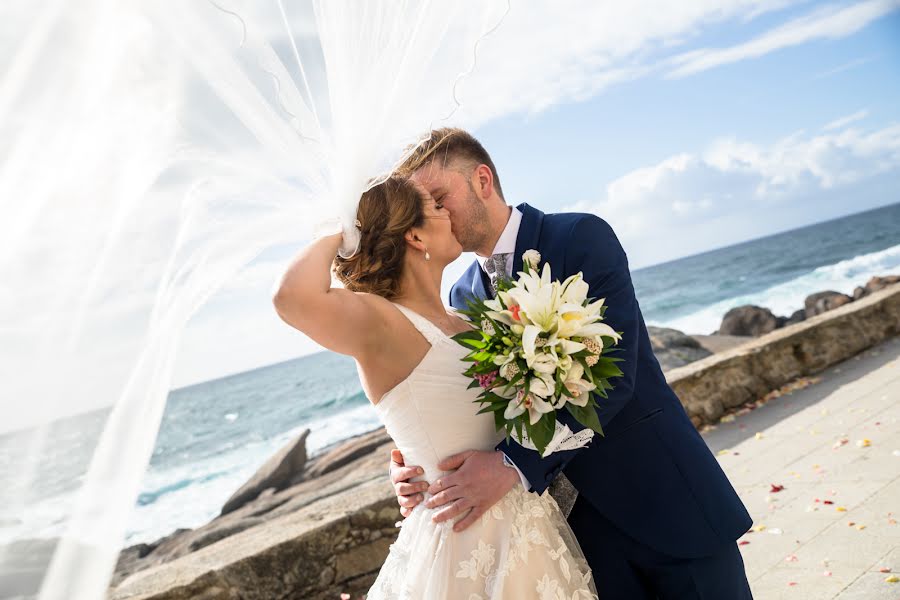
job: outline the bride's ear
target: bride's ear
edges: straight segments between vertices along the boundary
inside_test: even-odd
[[[425,251],[425,244],[419,236],[417,230],[414,228],[406,232],[404,236],[407,244],[413,248],[419,251]]]

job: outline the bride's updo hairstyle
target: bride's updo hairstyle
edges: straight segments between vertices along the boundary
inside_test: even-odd
[[[357,213],[361,236],[359,250],[350,258],[335,257],[334,273],[348,290],[376,294],[391,300],[399,293],[400,278],[407,249],[405,235],[411,228],[425,225],[424,198],[410,181],[404,178],[392,177],[362,194]]]

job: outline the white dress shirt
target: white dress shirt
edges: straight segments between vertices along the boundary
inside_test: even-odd
[[[513,207],[506,226],[495,246],[491,254],[514,254],[515,252],[517,239],[522,219],[522,214],[517,208]],[[530,490],[531,486],[529,481],[518,467],[507,457],[517,472],[525,490]],[[506,261],[506,275],[511,278],[513,270],[513,259]],[[484,262],[489,258],[476,255],[477,260],[484,271]]]
[[[517,208],[513,207],[506,226],[490,255],[501,254],[515,254],[516,243],[522,219],[522,214]],[[513,260],[508,260],[506,264],[506,275],[511,278],[513,267]],[[483,271],[485,261],[490,257],[475,256]]]

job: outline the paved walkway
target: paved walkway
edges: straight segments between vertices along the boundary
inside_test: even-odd
[[[900,338],[894,338],[815,377],[807,386],[779,396],[752,410],[728,419],[704,435],[754,518],[754,529],[739,540],[755,600],[797,599],[810,600],[900,600],[900,420]]]

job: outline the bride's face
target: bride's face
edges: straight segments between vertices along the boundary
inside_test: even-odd
[[[425,245],[432,260],[443,266],[452,262],[462,254],[462,247],[454,234],[449,210],[440,202],[435,200],[423,186],[416,185],[423,198],[425,221],[418,235]]]

